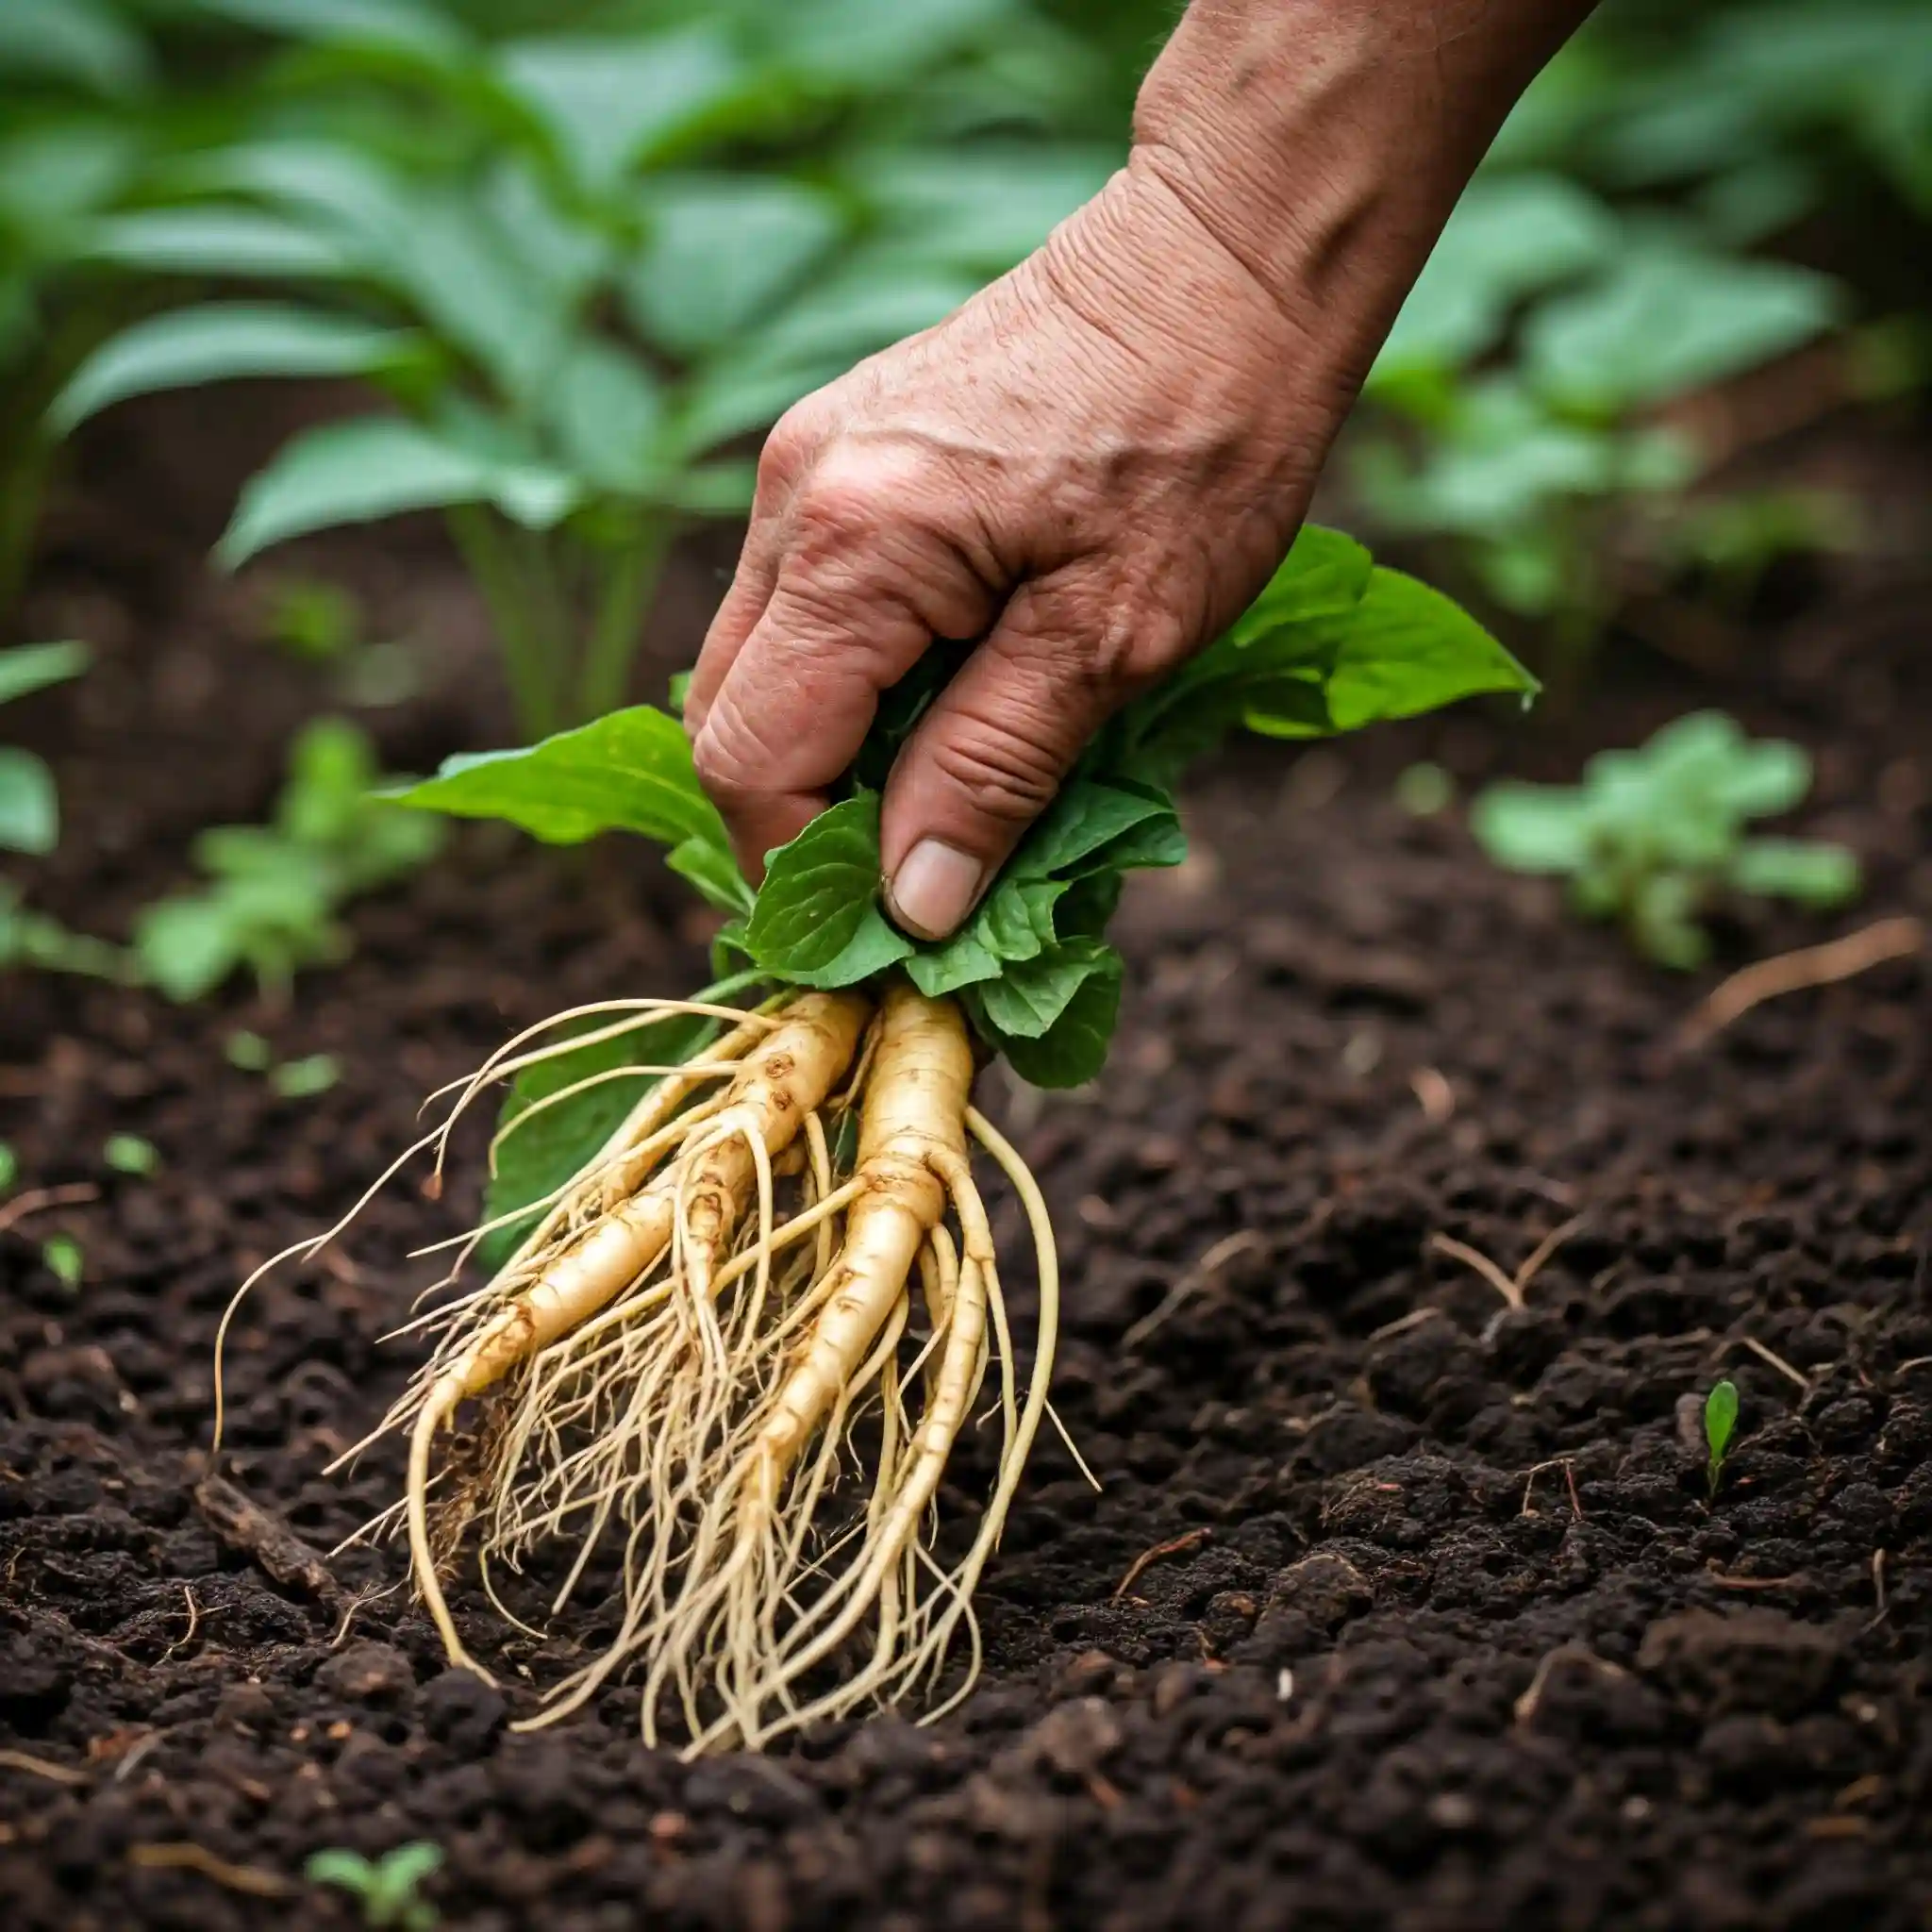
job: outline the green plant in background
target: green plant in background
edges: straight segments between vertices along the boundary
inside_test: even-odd
[[[144,1138],[127,1133],[117,1133],[108,1137],[103,1146],[102,1158],[108,1167],[118,1173],[136,1177],[148,1177],[158,1172],[161,1163],[158,1150]]]
[[[1821,910],[1844,905],[1860,890],[1857,857],[1837,843],[1746,835],[1749,823],[1790,811],[1808,794],[1812,763],[1800,746],[1782,741],[1749,741],[1736,722],[1718,712],[1701,712],[1674,721],[1638,750],[1603,752],[1591,759],[1574,789],[1500,781],[1475,800],[1471,829],[1491,859],[1511,871],[1568,877],[1572,903],[1585,917],[1619,920],[1638,951],[1661,965],[1690,969],[1707,958],[1710,943],[1700,921],[1723,893],[1780,897]]]
[[[60,822],[55,779],[42,758],[23,748],[0,745],[0,849],[41,857],[52,851],[58,841]],[[90,654],[85,644],[70,641],[0,650],[0,705],[79,677],[90,662]]]
[[[333,1886],[350,1893],[360,1905],[364,1924],[377,1932],[430,1932],[441,1921],[434,1904],[421,1895],[420,1886],[443,1865],[445,1856],[440,1846],[430,1841],[416,1841],[397,1847],[375,1861],[345,1848],[331,1848],[313,1853],[305,1865],[305,1874],[311,1883]]]
[[[938,319],[1029,248],[1104,179],[1113,156],[1013,126],[1051,116],[1067,89],[1067,47],[1019,0],[888,6],[869,0],[670,10],[646,27],[490,42],[426,0],[391,8],[212,6],[308,39],[265,70],[290,99],[280,122],[167,175],[168,207],[116,215],[108,235],[118,259],[154,272],[244,277],[303,297],[194,304],[149,318],[107,343],[76,373],[51,412],[60,432],[134,394],[242,376],[362,376],[386,392],[393,408],[302,432],[247,484],[218,555],[230,567],[303,532],[423,509],[441,510],[491,611],[521,726],[534,737],[619,705],[669,541],[691,518],[743,510],[753,477],[737,441],[863,354]]]
[[[1708,1498],[1714,1501],[1721,1483],[1723,1472],[1739,1416],[1740,1401],[1738,1391],[1733,1383],[1726,1379],[1715,1384],[1707,1397],[1704,1408],[1704,1429],[1708,1455],[1707,1477]]]
[[[58,1234],[48,1238],[42,1245],[41,1257],[43,1264],[68,1292],[76,1292],[82,1284],[85,1274],[85,1255],[81,1244],[72,1236]]]
[[[217,988],[240,968],[251,971],[264,993],[284,998],[298,969],[345,958],[351,941],[338,916],[343,905],[417,870],[439,849],[439,830],[370,796],[380,776],[367,735],[343,720],[323,719],[305,728],[291,748],[289,774],[270,825],[214,827],[197,837],[193,856],[212,882],[203,891],[164,899],[140,914],[134,950],[147,979],[175,1000],[193,1000]]]

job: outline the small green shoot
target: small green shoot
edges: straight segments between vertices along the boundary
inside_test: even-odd
[[[136,924],[135,950],[148,976],[164,993],[182,1003],[203,997],[245,967],[269,997],[285,1000],[297,970],[346,958],[352,940],[337,915],[348,901],[413,872],[434,855],[441,841],[438,827],[370,796],[382,778],[366,734],[345,720],[325,718],[305,728],[291,748],[289,774],[271,825],[212,827],[196,840],[195,858],[212,882],[203,891],[170,897],[145,909]]]
[[[359,1900],[364,1924],[377,1932],[430,1932],[441,1921],[434,1904],[419,1895],[418,1888],[444,1863],[442,1848],[429,1841],[416,1841],[397,1847],[375,1861],[346,1848],[327,1848],[309,1857],[304,1874],[313,1884],[336,1886]]]
[[[53,851],[59,836],[59,816],[55,781],[43,759],[21,747],[0,746],[0,849],[39,857]],[[87,646],[74,640],[21,646],[0,652],[0,705],[75,678],[86,669],[91,658]]]
[[[358,601],[349,590],[325,581],[302,579],[282,583],[272,595],[263,624],[267,641],[290,656],[309,663],[329,664],[342,661],[358,649],[363,635],[363,617]]]
[[[19,1171],[18,1158],[10,1145],[0,1141],[0,1192],[10,1190],[17,1179]]]
[[[42,1246],[41,1255],[42,1262],[69,1292],[77,1291],[81,1284],[85,1269],[84,1252],[79,1242],[71,1236],[61,1234],[50,1237]]]
[[[145,1177],[158,1172],[161,1163],[158,1150],[143,1137],[126,1133],[117,1133],[108,1137],[104,1145],[102,1158],[107,1165],[115,1172],[131,1176]]]
[[[325,1092],[339,1083],[341,1076],[340,1063],[332,1054],[321,1053],[277,1065],[269,1073],[268,1083],[277,1096],[286,1099],[310,1098]]]
[[[1395,801],[1405,811],[1415,817],[1434,817],[1446,809],[1455,802],[1456,787],[1454,777],[1441,765],[1429,761],[1422,761],[1406,768],[1397,777],[1394,788]]]
[[[230,1064],[242,1072],[266,1073],[273,1063],[273,1050],[269,1041],[258,1033],[246,1029],[238,1029],[227,1036],[224,1050]]]
[[[1740,1402],[1737,1387],[1726,1378],[1714,1385],[1705,1401],[1704,1424],[1708,1453],[1707,1478],[1708,1498],[1714,1502],[1722,1478],[1723,1471],[1738,1420]]]
[[[1719,712],[1698,712],[1667,724],[1639,750],[1604,752],[1589,761],[1580,787],[1559,788],[1507,781],[1491,786],[1476,799],[1471,828],[1492,860],[1511,871],[1568,876],[1572,905],[1585,917],[1617,920],[1641,955],[1667,968],[1690,969],[1702,964],[1710,950],[1703,918],[1724,894],[1782,898],[1817,910],[1834,909],[1855,898],[1862,881],[1856,855],[1837,843],[1746,835],[1749,822],[1789,812],[1806,797],[1812,781],[1811,759],[1799,746],[1784,741],[1750,741],[1735,721]]]

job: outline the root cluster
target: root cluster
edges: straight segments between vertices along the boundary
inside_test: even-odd
[[[801,993],[760,1011],[640,1000],[559,1017],[624,1034],[681,1011],[712,1013],[726,1029],[709,1048],[664,1074],[489,1281],[408,1324],[432,1339],[429,1357],[375,1434],[405,1433],[410,1449],[405,1496],[361,1534],[405,1531],[416,1585],[454,1662],[475,1669],[447,1605],[442,1578],[473,1554],[491,1601],[511,1624],[497,1581],[541,1555],[563,1573],[548,1609],[557,1619],[621,1565],[615,1630],[591,1658],[547,1689],[538,1725],[567,1716],[621,1676],[638,1682],[645,1740],[675,1722],[690,1754],[730,1745],[758,1748],[788,1730],[881,1700],[922,1699],[935,1717],[970,1690],[980,1657],[971,1595],[994,1547],[1042,1413],[1057,1332],[1058,1267],[1043,1202],[1014,1150],[971,1106],[972,1050],[958,1008],[894,985],[874,1003],[856,993]],[[1011,1182],[1033,1232],[1041,1295],[1032,1365],[1023,1389],[987,1214],[968,1157],[975,1142]],[[991,1494],[964,1554],[936,1555],[940,1479],[984,1396],[1001,1445]],[[490,1081],[585,1043],[582,1032],[545,1044],[515,1040],[464,1088],[434,1144]],[[966,1668],[942,1703],[931,1704],[958,1639]],[[454,1277],[489,1228],[460,1242]]]

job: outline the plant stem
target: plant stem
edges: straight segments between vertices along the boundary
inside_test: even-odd
[[[604,561],[602,587],[584,650],[576,709],[586,722],[604,716],[623,703],[643,621],[655,598],[673,533],[668,516],[648,514],[629,535],[613,558]]]
[[[479,506],[459,506],[448,511],[449,526],[469,571],[486,598],[499,643],[518,724],[525,736],[532,741],[551,735],[560,723],[558,695],[551,673],[552,653],[546,650],[541,623],[522,573],[517,570],[506,541],[511,533]]]

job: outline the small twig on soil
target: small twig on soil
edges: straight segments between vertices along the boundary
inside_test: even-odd
[[[1434,1066],[1423,1066],[1411,1071],[1409,1084],[1427,1123],[1438,1126],[1448,1121],[1455,1112],[1457,1102],[1454,1088],[1446,1077]]]
[[[1776,1371],[1787,1377],[1801,1391],[1808,1394],[1811,1389],[1810,1380],[1789,1362],[1753,1337],[1738,1338],[1740,1345],[1750,1350]]]
[[[182,1636],[165,1649],[158,1661],[164,1663],[194,1641],[201,1619],[201,1610],[191,1585],[184,1585],[184,1596],[188,1621]]]
[[[1535,1465],[1526,1474],[1525,1487],[1520,1514],[1524,1517],[1539,1513],[1531,1508],[1531,1499],[1535,1478],[1538,1474],[1554,1468],[1561,1468],[1565,1477],[1574,1517],[1581,1521],[1584,1516],[1577,1489],[1572,1460],[1567,1457],[1559,1457]]]
[[[278,1874],[258,1868],[235,1865],[192,1841],[135,1843],[128,1848],[128,1863],[147,1869],[183,1869],[194,1871],[229,1890],[258,1897],[275,1898],[290,1896],[297,1888]]]
[[[1512,1275],[1507,1274],[1499,1265],[1479,1251],[1441,1232],[1431,1236],[1430,1249],[1465,1263],[1496,1289],[1510,1308],[1521,1311],[1525,1306],[1526,1289],[1551,1257],[1584,1224],[1588,1216],[1579,1213],[1565,1221],[1542,1239]]]
[[[1213,1277],[1225,1263],[1239,1254],[1261,1249],[1266,1245],[1258,1232],[1246,1229],[1224,1238],[1208,1248],[1192,1267],[1186,1271],[1150,1312],[1131,1325],[1123,1335],[1121,1345],[1128,1350],[1138,1346],[1171,1316],[1192,1294]]]
[[[197,1485],[194,1497],[209,1525],[223,1541],[252,1556],[273,1581],[303,1588],[331,1609],[341,1604],[342,1588],[326,1567],[320,1554],[299,1537],[277,1516],[254,1502],[224,1478],[209,1474]]]
[[[1731,974],[1713,991],[1682,1025],[1677,1042],[1684,1047],[1700,1046],[1757,1006],[1790,993],[1840,982],[1885,962],[1919,952],[1924,939],[1921,921],[1908,915],[1886,919],[1840,939],[1756,962]]]
[[[98,1198],[99,1189],[91,1183],[75,1183],[58,1186],[28,1190],[0,1208],[0,1233],[6,1233],[28,1216],[53,1208],[84,1204]]]
[[[1887,1618],[1889,1610],[1886,1578],[1887,1553],[1884,1548],[1874,1550],[1872,1561],[1872,1574],[1875,1607],[1874,1615],[1863,1627],[1867,1633]]]
[[[0,1769],[15,1770],[72,1788],[83,1786],[92,1781],[86,1772],[9,1748],[0,1748]]]
[[[1627,1674],[1621,1667],[1578,1645],[1565,1644],[1546,1654],[1539,1664],[1529,1686],[1514,1704],[1514,1716],[1517,1724],[1526,1725],[1532,1721],[1541,1705],[1552,1674],[1558,1663],[1568,1661],[1591,1667],[1610,1676],[1622,1677]]]
[[[125,1755],[117,1764],[112,1775],[112,1782],[119,1784],[126,1781],[135,1770],[162,1741],[163,1732],[157,1729],[141,1738]]]
[[[1716,1557],[1707,1561],[1706,1570],[1710,1581],[1718,1588],[1748,1591],[1779,1590],[1811,1583],[1809,1578],[1805,1573],[1795,1573],[1774,1577],[1761,1577],[1728,1574],[1721,1569]]]
[[[1521,1310],[1524,1305],[1522,1294],[1513,1279],[1488,1257],[1472,1247],[1446,1235],[1438,1233],[1431,1236],[1429,1245],[1431,1250],[1464,1263],[1492,1286],[1512,1309]]]
[[[331,1651],[339,1649],[347,1638],[356,1617],[363,1607],[388,1594],[393,1586],[372,1585],[348,1599],[329,1645]]]
[[[1377,1327],[1365,1338],[1365,1343],[1371,1345],[1414,1328],[1433,1320],[1449,1320],[1443,1310],[1430,1304],[1418,1307]]]
[[[1136,1557],[1112,1593],[1114,1601],[1121,1599],[1146,1570],[1156,1562],[1191,1551],[1210,1540],[1212,1531],[1204,1525],[1144,1551]]]

